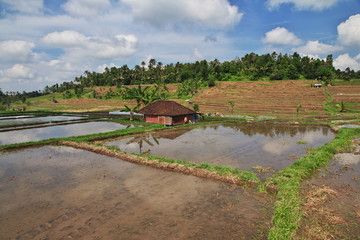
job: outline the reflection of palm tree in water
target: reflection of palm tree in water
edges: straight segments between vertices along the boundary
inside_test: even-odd
[[[146,154],[150,154],[150,148],[143,152],[142,153],[143,144],[144,142],[148,144],[148,145],[153,147],[154,145],[154,143],[152,143],[151,139],[158,145],[159,145],[159,141],[151,134],[146,134],[144,135],[136,136],[129,140],[126,144],[137,143],[139,146],[139,153]]]

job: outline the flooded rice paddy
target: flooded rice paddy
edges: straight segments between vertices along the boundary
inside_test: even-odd
[[[26,116],[26,115],[22,116],[16,116],[4,117],[0,117],[0,126],[10,126],[15,125],[30,124],[37,123],[54,122],[65,121],[78,120],[88,118],[85,116],[71,116],[67,115],[51,116],[46,116],[38,117],[30,115]]]
[[[46,139],[64,137],[77,136],[91,134],[114,131],[117,130],[132,127],[132,125],[126,125],[118,123],[110,122],[86,122],[84,123],[77,123],[65,125],[53,126],[25,129],[9,131],[0,132],[0,145],[19,143],[23,142],[38,141]]]
[[[306,154],[307,150],[318,147],[333,139],[334,134],[328,127],[314,126],[284,126],[244,124],[240,124],[217,125],[213,125],[202,127],[196,127],[192,129],[175,130],[151,134],[128,137],[111,141],[105,143],[106,145],[115,146],[126,152],[133,153],[143,153],[199,163],[207,163],[215,165],[228,166],[243,170],[250,170],[256,166],[262,166],[277,171],[289,166],[297,159]]]
[[[154,169],[125,162],[118,159],[68,147],[54,146],[47,146],[11,153],[0,153],[0,227],[1,239],[142,239],[265,239],[271,218],[271,201],[268,196],[234,186],[181,174]]]

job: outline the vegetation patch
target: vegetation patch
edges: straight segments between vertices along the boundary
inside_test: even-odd
[[[302,215],[301,210],[301,198],[299,194],[300,183],[306,178],[311,176],[316,171],[327,164],[332,158],[336,152],[342,152],[350,150],[351,146],[351,141],[355,136],[360,135],[360,128],[356,129],[340,129],[338,134],[333,141],[330,142],[317,149],[313,150],[308,154],[296,161],[291,166],[280,171],[265,182],[261,189],[274,193],[276,197],[276,202],[274,208],[273,225],[269,233],[268,239],[274,239],[278,240],[285,239],[291,239],[295,231],[298,229]]]

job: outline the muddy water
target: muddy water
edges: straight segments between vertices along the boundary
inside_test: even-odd
[[[153,169],[125,162],[121,160],[67,147],[46,146],[41,148],[0,155],[0,239],[142,239],[253,239],[265,239],[267,229],[271,217],[268,196],[217,182],[180,174]]]
[[[243,124],[235,125],[223,125],[200,127],[190,130],[175,130],[164,133],[157,133],[115,140],[105,144],[118,147],[123,151],[137,153],[145,153],[200,163],[204,162],[216,165],[228,166],[245,170],[250,170],[255,166],[269,167],[276,171],[287,167],[297,159],[306,153],[306,148],[318,147],[331,140],[334,136],[330,129],[325,127],[318,127],[300,126],[296,127],[267,125]],[[298,141],[303,141],[301,145]]]
[[[109,122],[88,122],[86,123],[80,123],[67,125],[46,127],[12,131],[0,132],[0,145],[10,144],[17,143],[33,141],[37,141],[46,139],[62,137],[77,136],[104,132],[108,132],[131,127],[130,125],[125,125],[117,123]]]

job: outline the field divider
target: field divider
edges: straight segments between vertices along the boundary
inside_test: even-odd
[[[188,175],[214,180],[246,187],[253,187],[257,186],[261,183],[254,172],[244,171],[228,167],[219,166],[215,166],[205,163],[198,164],[190,162],[156,156],[126,153],[115,147],[107,146],[99,144],[94,144],[87,142],[80,142],[63,140],[65,141],[59,141],[59,144],[62,145],[93,152],[99,154],[118,158],[125,161],[141,165],[145,165],[151,167],[168,171],[176,172]]]
[[[318,148],[296,161],[289,167],[281,170],[270,178],[264,184],[260,185],[260,190],[269,192],[275,196],[276,200],[274,207],[274,212],[272,221],[273,225],[270,229],[268,237],[269,240],[290,240],[300,226],[300,222],[303,216],[302,209],[302,199],[299,192],[302,181],[312,176],[317,171],[328,164],[335,154],[339,152],[346,152],[351,150],[351,144],[354,137],[360,135],[360,128],[355,129],[340,129],[339,132],[332,141]]]

